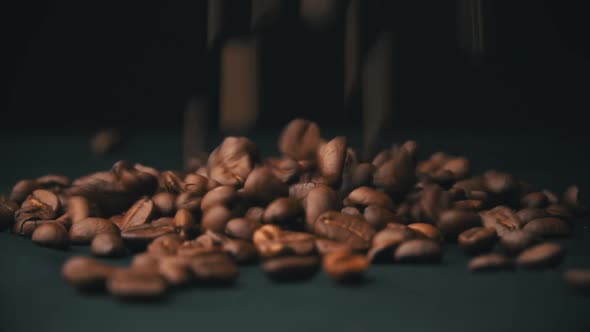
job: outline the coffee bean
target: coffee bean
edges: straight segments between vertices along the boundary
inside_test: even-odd
[[[19,207],[15,202],[9,199],[0,198],[0,232],[11,228],[14,222],[14,216]]]
[[[471,259],[468,265],[468,269],[473,272],[489,272],[503,270],[511,269],[513,266],[512,261],[507,257],[497,253],[489,253],[483,255],[477,256]]]
[[[103,233],[119,233],[119,230],[110,220],[101,218],[87,218],[79,221],[73,224],[72,225],[69,231],[69,238],[71,243],[78,244],[89,244],[93,240],[96,235]]]
[[[426,223],[414,223],[407,226],[407,227],[415,232],[420,235],[426,238],[434,241],[438,243],[443,243],[443,236],[441,231],[436,227],[430,224]]]
[[[91,139],[90,144],[90,148],[93,154],[97,156],[104,156],[115,152],[123,148],[125,144],[125,137],[121,131],[117,129],[110,128],[101,130],[95,133]]]
[[[533,192],[526,195],[522,198],[520,203],[522,208],[543,208],[549,204],[548,200],[546,195],[542,192]]]
[[[563,256],[563,250],[560,245],[553,243],[542,243],[522,251],[516,260],[518,265],[524,268],[530,269],[537,268],[553,267],[559,264]]]
[[[354,249],[368,249],[372,238],[375,234],[374,228],[364,221],[362,217],[343,214],[339,212],[329,211],[319,216],[313,226],[313,232],[318,236],[333,240],[344,242],[348,244]]]
[[[288,124],[283,130],[279,139],[279,150],[284,154],[296,160],[308,159],[314,156],[320,141],[320,130],[316,123],[301,119],[295,119]]]
[[[415,172],[416,166],[416,154],[417,146],[415,141],[407,141],[400,148],[395,151],[392,158],[384,163],[380,166],[378,166],[373,176],[373,184],[376,186],[394,194],[398,194],[406,192],[415,184],[416,180]]]
[[[362,214],[357,207],[348,206],[341,209],[340,212],[345,214],[357,216],[361,216]]]
[[[375,170],[376,172],[376,167],[369,163],[359,163],[355,168],[352,174],[351,180],[351,184],[353,188],[357,188],[363,186],[368,186],[372,184],[372,180]]]
[[[267,260],[263,263],[262,267],[266,275],[271,279],[277,281],[286,281],[307,280],[314,276],[317,272],[321,260],[315,256],[287,256],[285,257],[278,257]]]
[[[254,142],[244,137],[227,137],[210,155],[208,161],[208,178],[216,181],[223,185],[228,185],[236,187],[245,186],[244,182],[254,168],[254,166],[259,160],[259,153]]]
[[[157,271],[160,257],[152,255],[152,254],[144,252],[134,256],[129,267],[135,270],[144,270]]]
[[[161,216],[170,216],[174,215],[176,208],[176,197],[174,194],[167,192],[160,192],[152,197],[152,200],[157,211]]]
[[[236,263],[241,264],[245,264],[253,262],[257,259],[258,255],[257,249],[249,242],[244,240],[234,239],[225,239],[222,244],[222,250],[233,258]]]
[[[233,211],[222,205],[216,205],[205,212],[202,219],[201,224],[203,229],[210,230],[217,233],[223,233],[225,229],[228,222],[236,216]]]
[[[564,280],[568,286],[586,295],[590,295],[590,269],[570,269],[566,271],[563,275]]]
[[[191,213],[187,210],[183,209],[179,209],[176,213],[174,219],[174,225],[176,229],[180,234],[184,238],[193,238],[198,232],[198,227]]]
[[[589,210],[589,206],[585,200],[585,196],[581,195],[578,186],[569,186],[565,191],[562,199],[563,203],[569,207],[574,210],[575,214],[578,216],[583,216],[587,214]]]
[[[315,222],[322,213],[329,211],[340,210],[340,204],[336,192],[328,186],[322,185],[318,185],[318,186],[309,191],[303,202],[303,206],[305,210],[306,230],[311,231]]]
[[[184,257],[172,256],[166,256],[159,259],[158,264],[158,272],[160,276],[164,278],[169,285],[174,286],[181,286],[189,284],[194,278],[194,277],[190,268],[190,261]]]
[[[121,232],[121,235],[125,242],[127,244],[133,248],[143,248],[152,241],[157,238],[161,236],[174,233],[174,227],[168,225],[156,226],[149,224],[145,224],[128,228]]]
[[[523,224],[525,224],[534,219],[536,219],[543,218],[548,216],[544,209],[534,208],[524,208],[516,213],[516,215],[520,220]]]
[[[509,232],[521,229],[524,223],[517,217],[513,210],[508,207],[504,206],[498,206],[490,210],[480,212],[481,219],[484,227],[491,228],[495,228],[497,233],[500,237]]]
[[[68,238],[68,232],[64,226],[57,222],[48,222],[43,224],[36,227],[32,234],[32,241],[37,244],[43,246],[51,248],[60,249],[66,249],[69,243]]]
[[[175,172],[171,171],[165,171],[160,174],[159,181],[159,189],[163,192],[167,192],[176,195],[184,191],[185,185],[183,181]]]
[[[165,295],[167,289],[167,285],[164,279],[157,273],[148,273],[144,270],[125,269],[116,271],[107,279],[107,288],[110,294],[118,298],[125,300],[137,300],[158,299]]]
[[[91,258],[79,256],[74,256],[66,261],[62,268],[62,275],[67,282],[77,289],[83,291],[89,291],[100,290],[104,288],[106,280],[112,275],[115,270],[113,267],[105,265]]]
[[[308,255],[315,252],[315,240],[313,236],[307,233],[299,232],[283,231],[275,225],[266,225],[255,231],[253,238],[253,242],[261,257],[274,257],[284,255]]]
[[[353,251],[347,250],[339,250],[326,255],[323,260],[323,269],[332,279],[341,282],[353,282],[361,280],[364,276],[369,267],[370,263],[366,256],[354,253]]]
[[[466,191],[462,188],[456,187],[451,187],[447,192],[450,198],[450,200],[455,202],[457,201],[468,200]]]
[[[477,213],[458,210],[448,210],[441,213],[437,225],[443,234],[446,241],[455,241],[460,233],[470,228],[480,226],[481,224],[481,218]]]
[[[91,250],[92,254],[96,256],[109,257],[118,257],[123,256],[127,254],[127,249],[120,234],[111,232],[101,233],[95,236],[91,243]]]
[[[253,236],[254,232],[262,226],[258,221],[246,218],[235,218],[228,221],[225,230],[225,234],[233,238],[251,241]]]
[[[524,226],[524,230],[533,233],[537,234],[541,236],[549,237],[554,236],[567,236],[570,232],[570,228],[568,224],[564,221],[558,218],[552,217],[546,217],[532,220]]]
[[[275,177],[267,167],[257,167],[249,175],[244,184],[244,192],[245,196],[254,202],[262,204],[266,204],[277,198],[288,196],[288,186]]]
[[[174,233],[170,233],[158,237],[153,240],[147,247],[147,252],[153,256],[159,257],[164,256],[171,256],[175,255],[182,244],[183,240],[178,234]]]
[[[410,239],[400,244],[394,252],[394,257],[396,262],[407,263],[428,263],[440,261],[442,255],[442,251],[439,244],[429,239]]]
[[[90,204],[86,198],[82,196],[73,196],[68,199],[68,204],[67,212],[72,222],[77,222],[86,218],[90,217],[91,212],[90,209]]]
[[[573,221],[575,218],[573,211],[571,208],[564,204],[557,203],[555,204],[551,204],[546,207],[545,210],[549,215],[570,222],[568,221]]]
[[[402,243],[408,240],[418,237],[417,232],[407,226],[399,224],[389,224],[386,228],[377,233],[373,238],[371,247],[367,255],[371,261],[380,262],[391,262],[393,259],[393,254],[395,250]]]
[[[369,205],[374,205],[379,206],[388,210],[392,210],[394,206],[393,207],[393,202],[390,197],[386,194],[378,191],[372,188],[364,186],[365,187],[360,187],[353,190],[344,201],[344,205],[349,206],[356,206],[362,208],[364,208]]]
[[[542,190],[542,191],[546,196],[550,204],[554,204],[559,203],[559,197],[553,192],[549,190],[545,189],[546,190]]]
[[[305,182],[303,183],[298,183],[294,184],[289,187],[289,196],[298,200],[304,200],[308,193],[320,184],[313,182]]]
[[[68,177],[64,175],[54,174],[47,174],[36,179],[37,185],[40,187],[38,188],[47,189],[51,191],[56,191],[57,189],[61,189],[69,187],[71,185],[71,181]]]
[[[201,210],[206,211],[211,208],[217,205],[223,205],[229,208],[231,208],[236,201],[237,201],[239,197],[237,192],[235,188],[231,186],[219,186],[212,190],[207,193],[203,198],[201,202]]]
[[[468,176],[470,169],[469,161],[465,158],[461,157],[455,157],[439,152],[432,155],[431,159],[420,163],[417,167],[417,174],[422,180],[442,184],[453,182],[460,180]]]
[[[478,212],[484,209],[484,204],[482,201],[478,200],[461,200],[453,202],[453,208],[455,209],[474,212]]]
[[[36,228],[44,224],[49,223],[54,223],[56,220],[39,219],[31,218],[26,219],[22,219],[18,218],[13,226],[12,232],[19,235],[28,237],[32,235]]]
[[[331,186],[332,188],[336,188],[340,186],[342,180],[342,176],[347,150],[347,141],[345,137],[339,136],[326,143],[319,146],[317,154],[318,165],[318,169],[320,173],[325,180],[327,185]]]
[[[122,223],[122,230],[124,231],[127,229],[141,225],[147,224],[153,217],[155,213],[155,209],[154,204],[152,200],[148,198],[142,198],[135,203],[127,212],[124,216]]]
[[[239,277],[239,269],[235,263],[229,258],[229,256],[223,253],[209,253],[194,257],[190,262],[190,267],[197,281],[202,283],[225,284],[233,283]]]
[[[293,198],[287,198],[283,197],[275,200],[270,203],[265,210],[262,219],[264,223],[268,223],[288,225],[295,225],[296,221],[303,213],[303,209],[300,202]]]
[[[496,242],[498,237],[497,236],[495,229],[491,228],[477,227],[473,227],[461,233],[458,237],[458,243],[467,253],[472,254],[484,252],[492,249]]]
[[[489,171],[483,174],[484,183],[486,190],[491,193],[498,195],[506,195],[510,193],[515,192],[518,188],[519,184],[515,177],[510,174],[500,172],[496,171]]]
[[[451,203],[449,194],[440,186],[433,184],[426,184],[420,193],[417,202],[412,206],[411,213],[414,220],[418,220],[426,222],[435,222],[439,217],[441,213],[449,208]]]
[[[299,255],[309,255],[315,253],[316,250],[315,245],[315,237],[310,234],[302,232],[282,231],[278,240],[284,247],[284,251],[290,254]]]
[[[176,197],[176,209],[185,209],[189,211],[195,215],[199,215],[201,211],[202,197],[198,192],[191,191],[187,191],[180,194]]]
[[[500,239],[500,243],[505,251],[511,254],[516,254],[539,242],[540,242],[541,238],[536,234],[523,230],[517,230],[504,234]]]
[[[299,165],[297,161],[291,158],[287,157],[281,158],[267,158],[265,162],[269,167],[271,171],[281,182],[286,183],[293,183],[299,177],[300,173],[300,169]]]
[[[350,246],[348,244],[336,241],[318,238],[315,241],[315,245],[316,249],[320,255],[324,256],[324,255],[340,250],[352,250]]]
[[[184,183],[184,191],[189,191],[194,193],[199,196],[205,195],[209,190],[210,182],[208,178],[202,175],[191,173],[186,175],[183,181]]]
[[[10,200],[14,201],[18,204],[22,203],[33,191],[39,187],[38,183],[32,179],[23,179],[16,183],[11,192],[10,196]]]

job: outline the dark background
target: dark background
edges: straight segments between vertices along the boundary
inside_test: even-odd
[[[3,0],[0,4],[0,20],[6,35],[2,40],[3,67],[0,77],[0,109],[3,115],[0,127],[4,131],[39,128],[72,130],[110,126],[123,126],[135,128],[181,128],[182,110],[189,96],[216,91],[214,56],[206,52],[206,1],[143,2],[139,4],[124,2],[113,4],[72,1],[27,1]],[[392,1],[381,14],[394,28],[399,38],[400,96],[396,127],[496,127],[573,129],[582,127],[585,114],[590,105],[587,95],[590,64],[586,31],[589,25],[579,1],[488,1],[485,10],[488,53],[481,66],[474,66],[456,45],[455,1]],[[358,108],[344,108],[342,95],[343,85],[342,25],[321,33],[305,30],[296,13],[291,13],[266,35],[263,74],[263,106],[259,127],[282,125],[295,115],[316,119],[321,125],[358,123],[361,118]],[[248,21],[248,10],[241,10],[234,15],[233,32],[244,32]],[[288,1],[288,7],[297,8],[297,1]],[[218,117],[210,116],[213,125]]]

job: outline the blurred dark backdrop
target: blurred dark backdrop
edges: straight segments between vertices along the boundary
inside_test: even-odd
[[[3,0],[0,4],[0,23],[6,36],[2,38],[2,54],[6,57],[2,64],[0,102],[2,131],[42,128],[83,129],[110,126],[181,128],[182,111],[189,96],[216,90],[216,83],[211,74],[217,70],[206,50],[206,1],[121,2],[116,5],[98,4],[82,1],[29,1]],[[473,66],[456,44],[455,1],[392,1],[384,15],[390,20],[399,39],[399,108],[395,125],[399,127],[475,127],[560,128],[568,130],[584,126],[584,117],[590,105],[589,90],[590,58],[587,34],[589,23],[579,1],[487,1],[486,13],[488,54],[481,65]],[[282,125],[295,115],[316,119],[322,124],[346,124],[355,126],[361,118],[358,108],[343,108],[343,81],[342,26],[320,33],[306,30],[294,13],[288,16],[266,36],[263,73],[263,107],[259,123],[261,127]],[[242,11],[236,15],[247,19],[248,11]],[[289,1],[289,7],[297,8],[296,1]],[[210,120],[214,126],[217,117],[211,115]]]

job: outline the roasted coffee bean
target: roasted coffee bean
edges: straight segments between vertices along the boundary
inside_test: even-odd
[[[536,219],[543,218],[548,216],[548,212],[547,214],[544,209],[534,208],[524,208],[516,213],[516,215],[520,220],[523,224],[525,224],[534,219]]]
[[[311,234],[300,232],[283,231],[275,225],[265,225],[259,229],[254,233],[253,240],[255,246],[261,257],[274,257],[284,255],[308,255],[315,252],[315,238]]]
[[[146,224],[144,225],[140,225],[128,228],[121,232],[121,235],[125,242],[132,247],[137,248],[142,248],[158,237],[169,234],[174,233],[174,227],[167,225],[158,226],[154,226],[150,224]]]
[[[245,264],[253,262],[257,259],[258,255],[257,249],[249,242],[244,240],[236,239],[225,239],[222,244],[222,250],[232,257],[236,263],[241,264]]]
[[[477,227],[473,227],[461,233],[458,237],[458,243],[467,253],[472,254],[484,252],[492,249],[496,242],[498,237],[497,236],[495,229],[491,228]]]
[[[235,188],[231,186],[220,186],[208,192],[203,198],[201,202],[201,210],[206,211],[211,208],[217,205],[223,205],[227,207],[232,207],[233,205],[239,198],[238,194]]]
[[[535,219],[530,221],[524,226],[524,230],[538,235],[547,237],[556,236],[565,236],[569,235],[570,231],[570,227],[566,222],[561,219],[553,217],[546,217],[544,218]]]
[[[147,247],[147,252],[153,256],[159,257],[162,256],[171,256],[175,255],[182,244],[183,240],[178,234],[174,233],[170,233],[158,237],[153,240]]]
[[[244,184],[244,193],[246,197],[256,203],[266,204],[279,197],[288,197],[288,186],[273,175],[271,171],[266,167],[256,167],[249,175]]]
[[[413,230],[404,225],[391,223],[384,229],[377,233],[373,238],[371,247],[367,255],[371,261],[382,262],[391,262],[393,259],[393,254],[395,250],[402,243],[408,240],[413,239],[418,237],[418,234]]]
[[[528,194],[523,197],[522,198],[520,203],[522,208],[543,208],[549,204],[548,199],[546,195],[542,192],[533,192]]]
[[[448,210],[441,213],[437,225],[443,234],[446,241],[455,241],[460,233],[470,228],[480,226],[481,224],[481,218],[477,213],[458,210]]]
[[[298,200],[303,200],[311,190],[318,186],[319,184],[312,182],[305,182],[303,183],[298,183],[294,184],[289,187],[289,196]]]
[[[590,269],[570,269],[566,271],[563,275],[564,280],[568,286],[586,295],[590,294]]]
[[[68,238],[68,233],[65,227],[61,224],[57,222],[47,222],[35,228],[34,232],[32,234],[32,241],[37,244],[43,246],[58,249],[62,249],[67,248],[69,243]]]
[[[91,212],[90,209],[90,204],[86,198],[82,196],[73,196],[68,199],[68,204],[67,212],[72,222],[77,222],[86,218],[90,217]]]
[[[320,259],[315,256],[288,256],[284,257],[278,257],[267,260],[263,263],[262,267],[266,275],[271,279],[277,281],[292,281],[309,279],[317,273],[320,263]]]
[[[157,211],[161,216],[171,216],[175,214],[176,208],[176,197],[174,194],[167,192],[160,192],[152,197],[152,200]]]
[[[190,263],[188,259],[184,257],[170,256],[161,257],[158,262],[158,274],[165,279],[168,284],[174,286],[182,286],[187,284],[191,282],[194,277],[190,268]]]
[[[468,265],[468,269],[473,272],[489,272],[503,270],[512,269],[513,265],[511,260],[507,257],[497,253],[489,253],[483,255],[477,256],[471,259]]]
[[[529,269],[551,267],[558,265],[563,257],[563,250],[560,245],[553,243],[542,243],[522,251],[516,260],[517,264],[522,267]]]
[[[430,224],[426,223],[413,223],[406,226],[410,229],[414,231],[418,234],[426,238],[434,241],[438,243],[443,243],[443,236],[441,231],[436,227]]]
[[[356,206],[361,208],[365,208],[366,206],[371,205],[379,206],[386,209],[391,211],[394,207],[393,202],[390,197],[386,194],[369,187],[363,186],[365,187],[360,187],[353,190],[344,201],[344,205],[349,206]]]
[[[396,220],[395,214],[389,210],[379,206],[375,205],[368,205],[364,210],[363,215],[367,223],[374,227],[376,230],[380,230],[384,228],[388,224],[386,223],[392,222]]]
[[[282,197],[284,198],[279,198],[270,203],[265,210],[262,219],[264,223],[283,224],[294,224],[297,218],[303,214],[303,209],[300,202],[295,199]]]
[[[35,219],[18,219],[13,226],[12,232],[19,235],[28,237],[32,235],[36,228],[44,224],[49,223],[54,223],[56,220],[51,220],[43,219],[39,220]]]
[[[260,223],[262,223],[262,218],[264,214],[264,208],[260,207],[250,207],[246,212],[244,216],[244,218],[246,218],[254,221]]]
[[[186,175],[184,179],[184,191],[189,191],[194,193],[199,196],[205,195],[209,190],[209,179],[202,175],[191,173]]]
[[[578,186],[569,186],[565,191],[562,199],[563,203],[569,207],[574,210],[575,214],[578,216],[583,216],[587,214],[589,210],[589,206],[585,200],[585,196],[581,196]]]
[[[320,141],[320,130],[316,123],[301,119],[295,119],[288,124],[283,130],[279,139],[279,150],[284,154],[296,160],[300,160],[312,158],[314,156]]]
[[[318,168],[319,172],[326,181],[326,184],[334,188],[340,187],[347,151],[347,141],[345,137],[339,136],[324,144],[320,145],[317,152]]]
[[[36,206],[47,206],[53,213],[57,213],[60,208],[60,202],[58,196],[52,192],[48,190],[42,189],[35,189],[32,193],[23,203],[21,207],[26,208]]]
[[[487,191],[497,195],[505,195],[514,192],[518,190],[519,183],[515,177],[510,174],[500,172],[496,171],[489,171],[483,174],[484,184]]]
[[[23,179],[16,183],[12,190],[9,198],[18,204],[22,203],[31,193],[39,187],[38,183],[32,179]]]
[[[509,232],[521,229],[524,224],[516,215],[513,210],[505,206],[498,206],[490,210],[480,212],[481,217],[483,226],[488,228],[492,228],[496,229],[497,234],[501,237],[505,234]]]
[[[122,230],[124,231],[130,228],[146,224],[152,219],[155,213],[155,209],[154,204],[152,200],[148,198],[142,198],[135,203],[127,212],[124,216],[122,223]]]
[[[123,225],[124,216],[122,215],[115,215],[108,219],[115,225],[116,225],[120,231]]]
[[[61,189],[69,187],[71,185],[71,181],[68,177],[64,175],[54,174],[47,174],[36,179],[37,184],[39,188],[48,189],[54,191],[57,189]]]
[[[340,210],[340,203],[337,195],[335,191],[329,187],[324,185],[319,185],[309,191],[303,202],[303,206],[305,210],[306,228],[311,231],[315,222],[322,213],[329,211]]]
[[[137,300],[158,299],[165,295],[167,289],[167,285],[164,279],[157,273],[153,272],[149,273],[145,270],[126,269],[114,271],[107,281],[107,288],[110,294],[118,298],[125,300]]]
[[[321,256],[340,250],[352,250],[350,246],[348,244],[336,241],[318,238],[315,241],[315,245],[318,252]]]
[[[136,270],[148,270],[153,271],[158,269],[158,265],[160,257],[152,255],[152,254],[144,252],[136,255],[133,258],[129,267]]]
[[[339,250],[326,255],[323,260],[323,269],[330,278],[340,282],[352,282],[361,280],[364,276],[369,267],[370,263],[366,256],[354,253],[353,251],[347,250]]]
[[[222,205],[216,205],[205,212],[202,219],[201,224],[202,228],[206,230],[210,230],[217,233],[223,233],[228,222],[236,216],[233,211]]]
[[[180,194],[184,189],[185,185],[183,181],[175,172],[171,171],[165,171],[160,174],[159,181],[159,190],[170,193],[176,195]]]
[[[372,180],[374,172],[375,172],[376,168],[375,166],[369,163],[359,163],[354,169],[351,179],[351,184],[353,188],[357,188],[363,186],[368,186],[372,184]]]
[[[179,209],[176,213],[174,219],[174,225],[176,229],[180,234],[184,238],[192,238],[197,235],[198,231],[198,227],[191,213],[187,210],[183,209]]]
[[[362,217],[343,214],[339,212],[329,211],[319,216],[313,226],[313,232],[318,236],[333,240],[345,242],[349,244],[354,249],[368,249],[372,238],[375,234],[374,228],[364,221]]]
[[[19,207],[14,201],[7,199],[0,198],[0,232],[5,230],[11,228],[14,222],[14,216]]]
[[[361,216],[362,214],[359,210],[358,208],[350,206],[342,208],[340,212],[346,214],[350,215]]]
[[[300,173],[300,169],[299,165],[297,161],[288,157],[281,158],[268,158],[265,162],[270,168],[272,172],[278,179],[284,183],[292,183],[299,177]]]
[[[447,192],[450,198],[450,200],[455,202],[457,201],[468,200],[466,191],[462,188],[456,187],[451,187]]]
[[[190,262],[190,267],[197,281],[204,283],[225,284],[233,283],[239,277],[239,268],[229,257],[229,256],[223,253],[209,253],[194,257]]]
[[[72,243],[77,244],[89,244],[93,240],[96,235],[103,233],[119,233],[119,230],[110,220],[101,218],[86,218],[72,224],[69,231],[69,238]]]
[[[435,222],[439,217],[440,213],[441,213],[449,208],[451,203],[449,194],[438,185],[434,184],[426,184],[420,193],[418,201],[413,206],[411,209],[411,214],[414,219],[426,222]]]
[[[474,212],[478,212],[484,209],[484,204],[482,201],[478,200],[461,200],[453,202],[453,208],[455,209]]]
[[[470,165],[468,159],[461,157],[453,157],[441,152],[433,154],[429,160],[421,162],[417,167],[417,173],[420,178],[425,181],[438,183],[440,184],[444,184],[457,181],[467,177],[470,171]]]
[[[180,194],[176,197],[176,209],[185,209],[196,215],[200,213],[201,209],[202,200],[202,196],[197,192],[192,191],[188,191]]]
[[[555,204],[551,204],[546,207],[545,210],[550,216],[556,217],[564,220],[569,222],[570,221],[574,220],[575,217],[573,212],[571,208],[564,204],[557,203]]]
[[[99,131],[94,134],[90,141],[90,148],[93,154],[100,157],[113,153],[123,148],[125,144],[125,136],[121,131],[117,129],[110,128],[108,129],[104,129]]]
[[[396,262],[409,263],[425,263],[436,262],[440,260],[442,255],[442,251],[440,246],[437,242],[427,239],[411,239],[400,244],[394,252],[394,257]]]
[[[404,143],[401,147],[394,152],[392,158],[379,166],[377,168],[373,176],[373,184],[378,187],[382,188],[388,192],[395,194],[399,194],[407,192],[416,182],[415,170],[416,168],[416,154],[417,146],[415,141],[409,141]]]
[[[503,235],[500,240],[500,243],[504,250],[511,254],[516,254],[539,242],[540,242],[541,238],[536,234],[523,230],[517,230],[515,231],[509,232]]]
[[[123,256],[127,254],[127,249],[120,234],[111,232],[101,233],[95,236],[91,243],[91,250],[92,254],[96,256],[109,257],[118,257]]]
[[[377,168],[381,166],[386,162],[392,159],[392,149],[385,149],[376,154],[378,155],[376,155],[370,163]]]
[[[545,189],[546,190],[542,190],[542,191],[547,197],[550,204],[554,204],[559,203],[559,197],[553,192],[549,190]]]
[[[258,221],[246,218],[235,218],[228,221],[225,230],[225,234],[231,237],[244,240],[251,241],[253,236],[254,232],[262,226]]]
[[[67,282],[77,289],[83,291],[91,291],[104,289],[106,280],[112,275],[115,270],[113,267],[105,265],[91,258],[79,256],[74,256],[66,261],[62,268],[62,275]]]
[[[216,181],[223,185],[228,185],[236,187],[241,187],[246,179],[254,168],[254,166],[259,160],[259,153],[254,143],[246,137],[226,137],[222,143],[210,155],[208,161],[208,178]]]

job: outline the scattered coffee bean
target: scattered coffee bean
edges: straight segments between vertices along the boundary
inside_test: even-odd
[[[498,206],[493,209],[481,212],[480,214],[482,221],[484,227],[491,228],[495,228],[498,235],[501,237],[507,233],[516,230],[521,229],[524,223],[517,217],[513,210],[508,207],[504,206]]]
[[[542,243],[522,251],[516,260],[518,265],[524,268],[531,269],[538,268],[553,267],[559,264],[563,255],[563,250],[560,245],[553,243]]]
[[[503,270],[511,269],[513,266],[512,261],[507,257],[497,253],[489,253],[483,255],[477,256],[471,259],[468,265],[468,269],[473,272],[489,272]]]
[[[68,199],[67,207],[67,212],[72,222],[77,222],[86,218],[90,217],[91,212],[90,209],[90,205],[88,201],[85,197],[81,196],[73,196]]]
[[[465,252],[472,254],[480,253],[486,251],[491,250],[497,241],[497,237],[495,229],[491,228],[478,227],[474,227],[461,233],[458,237],[458,242]]]
[[[482,225],[481,224],[481,218],[477,213],[459,210],[448,210],[441,213],[440,217],[437,223],[437,227],[441,230],[445,239],[449,241],[455,241],[460,233],[468,229]]]
[[[569,222],[575,219],[575,216],[572,209],[566,205],[564,204],[557,203],[555,204],[551,204],[546,207],[545,210],[549,215],[558,218],[562,219]]]
[[[83,291],[91,291],[104,289],[106,280],[112,275],[115,270],[113,267],[102,264],[91,258],[79,256],[74,256],[66,261],[62,268],[62,275],[67,282],[77,289]]]
[[[500,238],[500,243],[504,250],[511,254],[515,254],[519,253],[524,250],[539,242],[540,242],[541,238],[536,234],[523,230],[518,230],[507,233]]]
[[[548,214],[544,209],[534,208],[524,208],[516,213],[516,216],[520,219],[523,224],[525,224],[534,219],[536,219],[543,218],[548,216]]]
[[[264,223],[268,223],[288,225],[292,225],[296,223],[297,218],[303,214],[303,209],[300,202],[296,199],[283,197],[275,200],[268,205],[263,214],[262,219]]]
[[[165,295],[167,289],[167,285],[164,279],[157,273],[149,273],[145,270],[127,269],[114,271],[107,281],[107,288],[110,294],[118,298],[125,300],[135,300],[158,299]]]
[[[121,235],[125,242],[126,243],[133,248],[143,248],[152,241],[157,238],[161,236],[174,233],[175,231],[174,227],[168,225],[156,226],[149,224],[140,225],[128,228],[121,232]]]
[[[395,251],[394,256],[396,262],[409,263],[428,263],[440,261],[442,254],[441,246],[436,242],[428,239],[410,239],[400,244]]]
[[[318,236],[333,240],[344,242],[348,244],[354,249],[368,249],[375,232],[374,228],[364,221],[363,217],[347,215],[337,212],[329,211],[319,216],[313,226],[313,232]]]
[[[234,282],[239,276],[239,269],[235,263],[230,259],[228,255],[221,253],[212,252],[212,253],[203,254],[195,257],[190,261],[190,267],[197,281],[204,283],[223,284],[229,284]]]
[[[176,208],[175,204],[176,200],[176,196],[174,194],[167,192],[160,192],[152,197],[152,200],[157,211],[161,216],[170,216],[174,215]]]
[[[103,233],[119,233],[119,230],[110,220],[101,218],[86,218],[72,224],[69,231],[69,238],[72,243],[77,244],[89,244],[93,240],[96,235]]]
[[[296,160],[301,160],[308,159],[314,156],[320,141],[320,130],[316,123],[301,119],[295,119],[288,124],[284,129],[279,139],[279,150],[284,154]]]
[[[69,243],[68,232],[65,227],[61,224],[57,222],[47,222],[35,228],[32,234],[32,241],[37,244],[43,246],[58,249],[63,249],[67,247]]]
[[[238,194],[235,188],[231,186],[220,186],[213,189],[203,196],[201,203],[201,210],[206,211],[211,208],[218,205],[223,205],[229,208],[239,199]]]
[[[91,243],[91,250],[92,254],[96,256],[109,257],[118,257],[123,256],[127,253],[127,249],[120,234],[112,232],[105,233],[101,233],[95,236]]]
[[[436,227],[430,224],[424,223],[414,223],[408,225],[408,228],[412,229],[418,234],[426,238],[434,241],[442,244],[444,238],[441,231]]]
[[[154,204],[152,200],[148,198],[143,198],[138,201],[128,210],[123,219],[122,224],[122,230],[125,231],[126,229],[145,224],[149,222],[155,213],[155,209]]]
[[[232,257],[236,263],[241,264],[246,264],[254,262],[258,257],[258,253],[256,248],[249,242],[244,240],[236,239],[225,239],[222,244],[222,250]]]
[[[183,239],[177,234],[173,233],[169,233],[156,238],[149,244],[147,248],[147,252],[153,256],[159,257],[164,256],[171,256],[175,255],[180,247],[183,243]]]
[[[210,208],[204,213],[201,223],[202,228],[208,230],[218,233],[223,233],[228,222],[235,217],[236,217],[233,211],[232,211],[223,205],[217,205]]]
[[[535,219],[530,221],[524,226],[524,230],[538,235],[547,237],[554,236],[567,236],[570,232],[570,227],[566,222],[561,219],[553,217],[547,217],[543,218]]]
[[[339,250],[326,255],[323,260],[323,267],[325,272],[333,279],[340,282],[352,282],[361,280],[369,267],[370,263],[366,256],[354,253],[353,251],[347,250]]]
[[[364,208],[369,205],[373,205],[381,207],[388,210],[393,210],[393,202],[390,197],[386,194],[369,187],[363,186],[353,190],[344,201],[344,205],[349,206],[355,206],[359,207]]]
[[[318,238],[315,241],[315,246],[319,254],[323,256],[332,252],[340,250],[352,250],[350,246],[348,244],[336,241]]]
[[[319,172],[325,180],[327,185],[336,188],[339,186],[342,180],[342,175],[344,167],[347,149],[347,141],[345,137],[339,136],[322,145],[319,146],[317,154],[318,166]]]
[[[317,273],[320,263],[320,259],[315,256],[286,256],[284,257],[278,257],[267,260],[263,263],[262,267],[266,275],[271,279],[277,281],[288,281],[305,280],[311,278]]]
[[[306,228],[311,231],[315,222],[322,213],[329,211],[340,210],[340,204],[336,192],[328,186],[322,185],[318,185],[310,190],[304,200],[303,205],[305,210]]]

